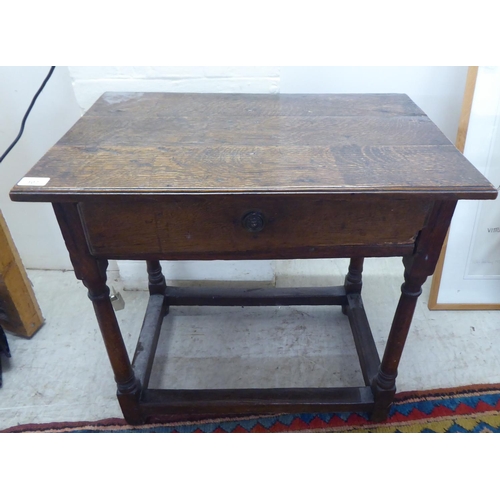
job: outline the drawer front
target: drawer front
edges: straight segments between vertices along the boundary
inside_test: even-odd
[[[273,196],[216,195],[210,196],[172,196],[154,200],[123,202],[91,202],[78,204],[91,253],[96,256],[111,258],[137,258],[162,255],[165,259],[284,258],[327,256],[330,249],[341,247],[374,246],[407,246],[415,241],[417,233],[424,225],[432,203],[420,200],[398,200],[348,201],[322,195],[287,195]]]

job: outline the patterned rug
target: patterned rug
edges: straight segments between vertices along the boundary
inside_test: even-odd
[[[479,385],[448,389],[401,393],[397,395],[388,419],[382,423],[371,423],[367,413],[283,414],[234,418],[200,419],[195,420],[187,418],[174,421],[160,421],[140,426],[130,426],[121,418],[106,419],[94,422],[64,422],[45,424],[31,424],[21,425],[0,431],[6,433],[168,433],[282,433],[289,432],[392,433],[465,433],[500,432],[500,384],[493,385]]]

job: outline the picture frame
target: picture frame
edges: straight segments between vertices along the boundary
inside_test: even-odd
[[[489,310],[500,309],[500,199],[495,200],[481,201],[459,201],[432,280],[428,304],[429,310]],[[456,146],[493,185],[500,186],[500,67],[469,67],[456,142]]]

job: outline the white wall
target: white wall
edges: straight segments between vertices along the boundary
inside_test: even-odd
[[[25,264],[29,268],[68,268],[69,261],[50,207],[38,204],[12,203],[8,198],[8,191],[29,169],[97,99],[104,91],[158,91],[167,92],[330,93],[385,92],[406,93],[425,111],[454,143],[467,71],[465,67],[129,67],[58,67],[51,80],[35,105],[23,139],[0,166],[0,207],[3,211]],[[33,95],[49,68],[0,68],[0,150],[5,149],[17,133],[17,127]],[[222,279],[271,281],[274,273],[271,262],[261,262],[168,263],[166,271],[171,279]],[[126,279],[129,287],[144,283],[144,265],[140,263],[124,263],[120,269]]]
[[[81,110],[76,101],[68,70],[65,66],[56,69],[43,91],[39,96],[28,118],[23,135],[18,143],[0,165],[0,206],[25,266],[29,268],[56,269],[72,269],[70,260],[50,204],[30,203],[15,203],[10,200],[8,194],[10,190],[27,172],[60,138],[76,121],[81,115]],[[47,75],[49,67],[0,67],[0,155],[4,152],[18,134],[22,119],[34,95]]]

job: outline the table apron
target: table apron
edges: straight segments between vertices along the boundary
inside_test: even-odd
[[[424,227],[433,204],[428,200],[384,200],[362,201],[353,203],[321,196],[314,196],[294,198],[283,195],[268,197],[205,197],[201,196],[169,197],[164,200],[149,200],[133,202],[113,201],[79,202],[78,208],[90,253],[95,257],[112,259],[225,260],[325,258],[364,256],[394,256],[411,254],[420,230]]]

